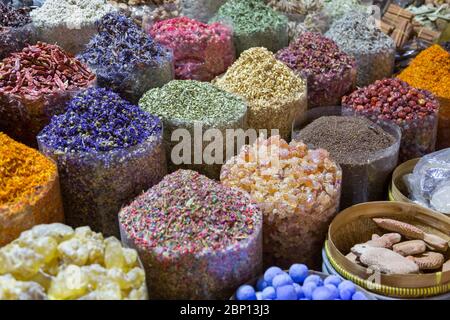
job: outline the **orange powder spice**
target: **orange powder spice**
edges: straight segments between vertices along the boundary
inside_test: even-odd
[[[0,206],[7,204],[13,204],[26,199],[33,204],[37,191],[56,175],[56,165],[36,150],[28,147],[11,139],[5,134],[0,132]]]
[[[436,44],[421,52],[411,63],[398,77],[399,78],[414,87],[427,90],[440,97],[450,99],[450,54],[439,45]]]

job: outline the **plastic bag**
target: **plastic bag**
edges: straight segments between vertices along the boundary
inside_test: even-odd
[[[230,65],[235,61],[235,50],[233,41],[232,30],[226,26],[216,23],[209,25],[184,17],[158,22],[149,27],[149,34],[160,44],[172,49],[173,50],[175,69],[175,79],[187,80],[210,81],[225,72]]]
[[[0,60],[5,58],[12,53],[20,51],[29,44],[34,44],[36,41],[36,34],[35,29],[31,23],[22,27],[13,28],[11,27],[0,27]]]
[[[450,193],[444,192],[450,188],[450,149],[445,149],[440,151],[424,156],[418,163],[411,174],[406,177],[406,180],[410,190],[410,196],[412,200],[417,202],[422,205],[433,209],[445,213],[450,214]]]
[[[181,11],[182,15],[202,22],[206,22],[215,15],[218,10],[227,0],[182,0],[182,6]]]
[[[76,95],[87,88],[96,85],[94,80],[88,87],[77,90],[70,90],[62,91],[36,96],[19,95],[7,93],[0,93],[0,128],[12,138],[32,147],[37,147],[36,135],[49,123],[52,116],[63,113],[66,107],[66,103],[72,99]]]
[[[138,195],[160,181],[167,171],[162,135],[153,136],[138,145],[125,149],[118,149],[107,152],[78,153],[74,152],[63,153],[47,146],[38,138],[40,151],[51,158],[57,163],[60,174],[60,180],[67,224],[76,227],[88,225],[97,232],[101,232],[106,236],[114,236],[119,237],[118,218],[118,213],[121,207],[129,202]]]

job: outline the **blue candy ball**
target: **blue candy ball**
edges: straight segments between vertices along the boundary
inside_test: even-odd
[[[322,286],[323,286],[323,281],[320,276],[316,275],[310,275],[304,280],[304,284],[311,282],[315,283],[317,287]]]
[[[257,281],[256,288],[258,291],[262,291],[267,287],[269,286],[267,282],[265,281],[263,277],[262,277]]]
[[[331,284],[325,284],[324,287],[328,288],[330,290],[331,298],[330,300],[332,300],[336,299],[340,297],[339,291],[336,286],[335,286]]]
[[[361,292],[357,292],[353,294],[352,299],[353,300],[368,300],[366,296]]]
[[[264,300],[263,297],[262,292],[256,292],[256,299],[259,300]]]
[[[285,273],[278,267],[269,267],[264,274],[264,279],[269,286],[273,285],[272,284],[272,281],[274,277],[280,274],[281,274]]]
[[[305,283],[302,288],[305,298],[312,299],[312,296],[313,292],[317,287],[317,285],[313,282],[308,282],[310,283]]]
[[[243,285],[237,290],[236,295],[236,299],[239,300],[257,300],[256,293],[253,287],[249,285]]]
[[[306,265],[302,264],[294,264],[290,267],[289,272],[289,274],[293,281],[300,284],[303,284],[304,280],[307,278],[308,274],[308,268]]]
[[[339,285],[342,281],[338,276],[334,275],[330,275],[324,280],[324,284],[327,285],[334,285],[336,287],[340,286]]]
[[[297,295],[293,285],[287,285],[279,287],[276,289],[277,299],[278,300],[297,300]]]
[[[349,281],[350,280],[345,280],[340,283],[338,287],[340,294],[341,299],[346,300],[351,300],[352,295],[356,292],[356,287],[353,282]]]
[[[271,287],[266,287],[262,292],[263,297],[264,299],[268,299],[272,300],[276,299],[277,295],[276,294],[275,288]]]
[[[312,297],[313,300],[333,300],[332,293],[328,287],[322,286],[323,287],[319,287],[314,290]]]
[[[293,285],[295,290],[297,294],[297,299],[299,299],[299,300],[305,297],[302,287],[299,284],[295,283]]]
[[[287,273],[282,273],[284,274],[280,274],[274,277],[272,281],[272,286],[275,288],[287,285],[291,285],[293,284],[293,280],[291,278]]]

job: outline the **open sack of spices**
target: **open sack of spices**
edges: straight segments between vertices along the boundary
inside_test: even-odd
[[[147,273],[147,282],[151,299],[228,299],[238,285],[258,275],[262,270],[262,213],[246,192],[225,186],[196,172],[188,170],[179,170],[167,176],[158,184],[140,196],[119,213],[122,241],[129,246],[137,249]]]
[[[46,0],[42,6],[32,11],[31,14],[32,21],[37,33],[37,40],[53,44],[57,43],[68,52],[75,55],[82,51],[93,35],[97,33],[95,22],[108,13],[115,11],[117,10],[105,0]]]
[[[321,148],[327,150],[332,158],[339,164],[343,172],[341,203],[341,210],[356,204],[371,201],[385,200],[387,195],[387,188],[390,177],[397,165],[401,138],[401,131],[397,125],[383,121],[373,122],[365,117],[342,116],[342,111],[340,107],[325,107],[309,110],[305,120],[295,122],[293,126],[293,139],[303,142],[312,148]]]
[[[0,2],[0,60],[5,58],[10,54],[22,50],[26,45],[31,44],[35,41],[35,30],[31,23],[30,8],[15,8],[10,4],[5,4]]]
[[[266,140],[260,138],[252,145],[247,145],[241,149],[239,155],[230,159],[222,168],[220,180],[225,186],[242,189],[251,195],[263,212],[264,266],[276,265],[285,268],[298,261],[304,261],[315,268],[319,267],[321,258],[320,253],[329,223],[338,212],[341,192],[342,172],[338,165],[330,157],[328,152],[323,149],[310,149],[303,143],[294,141],[289,144],[278,136],[273,136]]]
[[[216,15],[209,22],[219,22],[229,26],[233,31],[234,40],[237,56],[247,49],[255,47],[264,47],[273,52],[274,52],[288,45],[288,19],[281,13],[274,10],[265,4],[263,0],[248,0],[244,1],[238,0],[228,0],[218,11]]]
[[[109,236],[113,235],[118,237],[119,233],[117,218],[117,214],[122,206],[127,204],[137,195],[160,181],[166,173],[165,151],[162,143],[162,123],[158,118],[143,111],[138,107],[122,99],[115,93],[103,88],[92,88],[74,97],[68,104],[67,110],[64,114],[53,117],[49,125],[44,128],[38,137],[39,150],[56,162],[59,171],[66,221],[70,225],[75,227],[89,225],[93,229]]]
[[[335,41],[342,51],[355,58],[357,66],[357,86],[366,86],[376,81],[392,75],[395,61],[395,44],[393,40],[376,27],[375,23],[370,21],[370,17],[366,12],[350,11],[332,24],[329,30],[325,34],[325,36]]]
[[[153,87],[159,87],[172,80],[174,76],[173,65],[173,56],[171,52],[157,43],[134,23],[128,18],[121,14],[113,13],[104,16],[97,24],[98,32],[86,46],[85,50],[77,57],[84,62],[96,73],[98,86],[107,87],[133,103],[137,103],[144,93]]]
[[[217,76],[225,72],[230,65],[235,61],[235,50],[233,40],[233,31],[228,27],[219,23],[213,23],[209,25],[186,17],[180,17],[154,23],[149,30],[149,34],[160,44],[173,50],[175,69],[175,78],[184,80],[188,79],[203,81],[210,81]]]
[[[25,47],[22,51],[14,53],[4,59],[0,65],[0,129],[15,139],[33,147],[37,146],[36,137],[40,130],[48,123],[53,115],[64,112],[67,102],[76,94],[94,85],[96,81],[95,75],[89,70],[87,66],[64,51],[58,46],[39,42],[37,45]]]
[[[182,15],[205,23],[216,14],[220,7],[228,1],[226,0],[180,0],[181,4],[181,13]]]
[[[403,179],[409,190],[409,198],[414,201],[424,206],[446,214],[450,214],[450,149],[446,149],[424,156],[416,165],[412,173],[404,176]]]
[[[160,88],[156,88],[149,91],[140,100],[139,105],[142,109],[161,118],[164,124],[164,137],[166,148],[169,171],[173,172],[180,168],[198,171],[212,179],[219,179],[221,164],[229,157],[234,156],[240,147],[233,137],[227,137],[227,129],[247,130],[247,105],[243,99],[233,94],[220,89],[209,83],[192,80],[174,80]],[[223,145],[214,143],[210,146],[211,140],[218,139],[216,134],[223,139]],[[232,154],[228,156],[229,149],[227,150],[228,145],[233,146]],[[202,136],[209,137],[210,141]]]
[[[439,101],[431,92],[415,88],[396,78],[380,80],[366,87],[360,88],[342,99],[343,115],[358,115],[367,117],[373,121],[381,120],[395,123],[401,128],[402,134],[402,138],[400,148],[399,161],[402,162],[425,155],[434,151],[435,149],[438,125]]]
[[[423,51],[413,59],[409,66],[398,75],[398,78],[406,82],[410,85],[414,87],[429,91],[435,95],[440,102],[439,115],[439,121],[437,141],[437,149],[441,149],[450,147],[450,53],[440,46],[436,44]]]
[[[307,82],[282,62],[276,59],[273,53],[262,47],[248,49],[242,53],[238,60],[230,67],[224,75],[217,78],[212,82],[218,87],[241,97],[248,103],[248,124],[249,128],[257,130],[259,134],[263,133],[267,136],[278,134],[286,140],[290,140],[291,128],[294,119],[303,117],[307,109]]]
[[[144,300],[148,299],[147,289],[145,280],[146,276],[135,250],[123,247],[119,240],[113,237],[106,238],[100,233],[96,233],[86,226],[75,229],[63,224],[55,223],[53,224],[41,224],[21,233],[14,241],[0,249],[0,300]]]
[[[341,51],[333,40],[324,37],[318,33],[304,32],[286,48],[282,49],[276,53],[276,58],[284,63],[288,66],[297,74],[306,80],[308,87],[308,108],[337,105],[340,104],[341,99],[345,94],[349,93],[355,88],[357,72],[354,58]]]
[[[289,21],[288,24],[288,30],[289,42],[293,41],[301,34],[306,31],[322,33],[328,30],[331,22],[330,16],[325,9],[326,2],[323,0],[266,0],[267,4],[275,10],[286,15]]]
[[[441,300],[448,300],[450,289],[450,252],[449,248],[450,234],[450,218],[430,210],[414,204],[397,202],[370,202],[351,207],[341,212],[330,225],[328,236],[325,246],[324,258],[330,272],[352,281],[366,289],[378,295],[378,299],[420,299],[431,298]]]
[[[13,140],[0,131],[0,246],[5,245],[19,236],[21,232],[26,230],[37,224],[45,223],[62,222],[64,218],[57,165],[37,151]]]

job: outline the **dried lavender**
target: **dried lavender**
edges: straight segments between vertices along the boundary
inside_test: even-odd
[[[124,98],[136,103],[146,91],[152,88],[161,86],[173,79],[173,57],[171,52],[158,44],[126,16],[115,13],[111,13],[104,16],[97,24],[98,34],[94,36],[79,57],[83,61],[87,64],[96,72],[99,86],[107,87],[118,93]]]
[[[365,86],[375,81],[392,75],[394,66],[395,56],[395,44],[391,38],[385,34],[373,24],[368,14],[361,12],[353,11],[348,13],[334,23],[325,35],[335,41],[344,52],[355,57],[358,69],[357,82],[357,86]]]
[[[46,155],[54,159],[58,166],[63,197],[66,220],[72,226],[88,226],[107,235],[119,236],[117,214],[121,207],[129,202],[137,195],[160,181],[166,172],[165,154],[162,142],[162,124],[158,118],[143,111],[138,107],[131,104],[112,91],[100,88],[94,88],[76,96],[69,104],[67,112],[61,115],[53,117],[51,123],[38,135],[39,149]]]
[[[354,59],[340,50],[334,41],[316,33],[306,32],[302,34],[286,48],[281,50],[276,54],[276,58],[283,62],[295,72],[307,80],[308,90],[308,107],[330,106],[340,104],[341,98],[352,90],[356,83],[356,63]]]
[[[21,50],[28,44],[34,43],[34,30],[31,25],[30,10],[29,8],[24,8],[16,9],[10,4],[0,3],[0,59],[3,59],[10,54]]]
[[[264,47],[274,52],[288,45],[288,34],[287,30],[288,24],[288,19],[282,14],[274,10],[265,4],[263,0],[229,0],[219,9],[217,13],[209,22],[221,22],[230,26],[234,31],[235,45],[238,57],[244,51],[253,47]]]

